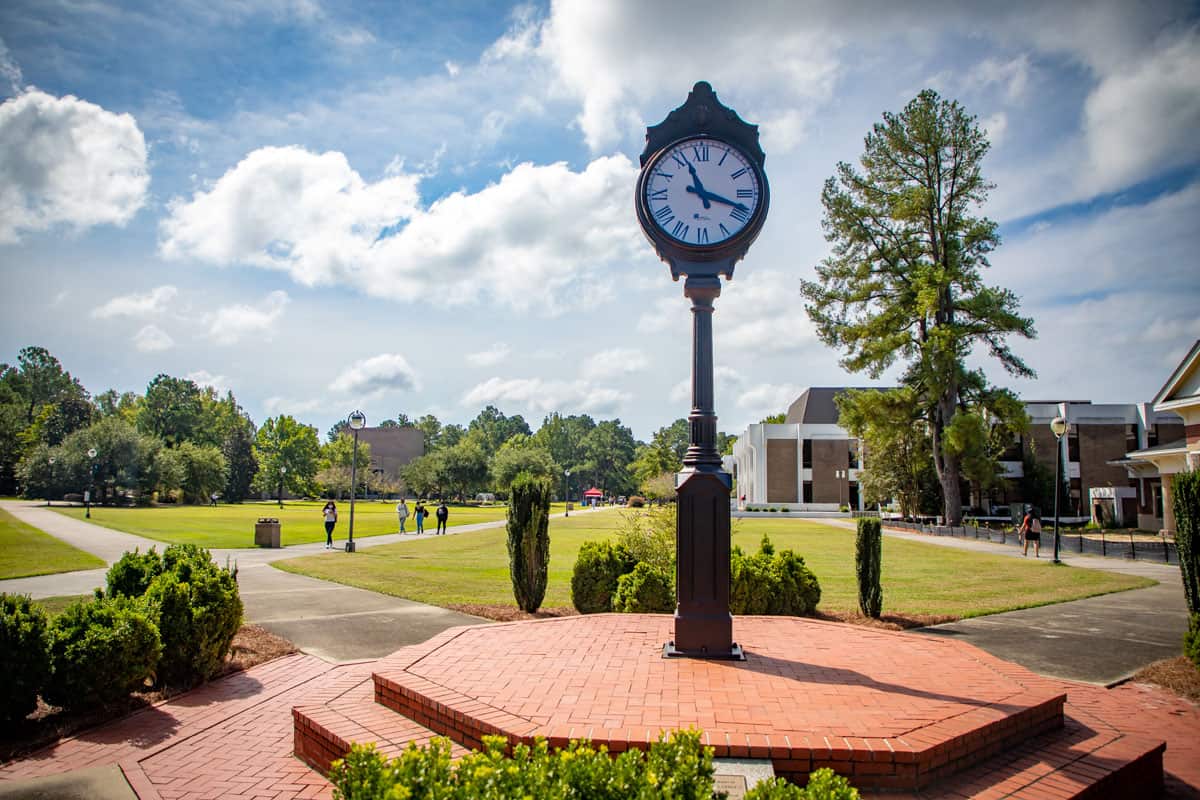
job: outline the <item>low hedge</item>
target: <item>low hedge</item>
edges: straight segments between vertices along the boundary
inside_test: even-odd
[[[737,545],[731,549],[731,573],[730,606],[731,613],[739,615],[804,615],[814,611],[820,599],[821,591],[818,579],[806,565],[803,558],[788,549],[777,553],[768,537],[763,536],[758,553],[748,557]]]
[[[564,749],[551,751],[543,739],[533,745],[517,744],[509,755],[505,737],[484,736],[483,749],[452,762],[449,740],[437,736],[425,748],[412,744],[390,763],[371,746],[354,745],[346,758],[334,762],[329,775],[335,800],[508,800],[512,798],[614,800],[710,800],[714,795],[712,749],[701,745],[699,731],[677,731],[663,735],[645,752],[632,748],[613,758],[604,746],[596,747],[586,741],[573,741]],[[826,769],[814,772],[806,790],[777,779],[757,786],[745,794],[747,800],[852,800],[859,796],[847,782]]]
[[[66,708],[79,708],[116,701],[143,685],[153,674],[162,651],[162,644],[152,611],[140,599],[101,598],[73,603],[49,624],[47,635],[50,672],[42,694],[46,702]]]
[[[672,577],[662,569],[644,561],[638,563],[631,572],[620,576],[612,602],[614,611],[630,613],[670,613],[675,609],[676,601]]]
[[[613,612],[613,596],[617,588],[618,579],[623,575],[632,571],[636,562],[626,549],[619,544],[615,545],[607,541],[585,541],[579,551],[572,575],[571,585],[572,603],[581,614]]]
[[[38,694],[49,671],[49,661],[46,638],[48,625],[46,613],[40,605],[32,602],[29,596],[0,594],[0,675],[5,676],[0,682],[0,721],[18,721],[36,709]]]
[[[1184,654],[1200,671],[1200,613],[1195,613],[1190,615],[1189,622],[1189,630],[1185,633],[1184,644]]]

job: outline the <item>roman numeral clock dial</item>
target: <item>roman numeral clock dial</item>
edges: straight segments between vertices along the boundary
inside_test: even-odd
[[[705,247],[719,244],[735,237],[755,218],[762,196],[758,172],[736,147],[716,139],[703,137],[686,139],[667,147],[649,168],[644,185],[644,203],[654,224],[677,242],[695,247]]]

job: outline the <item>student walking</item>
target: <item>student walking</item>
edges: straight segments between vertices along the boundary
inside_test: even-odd
[[[1040,510],[1032,506],[1023,519],[1020,530],[1023,541],[1023,556],[1027,556],[1027,551],[1030,543],[1033,543],[1035,551],[1035,558],[1040,558],[1040,535],[1042,531],[1042,526],[1040,520]]]
[[[326,549],[333,549],[333,531],[337,521],[337,510],[336,505],[332,500],[325,504],[322,511],[327,538]]]
[[[406,533],[406,522],[409,515],[409,509],[406,501],[403,497],[396,507],[396,511],[398,515],[399,527],[399,533],[403,534]]]
[[[444,535],[446,531],[448,516],[448,508],[443,499],[436,511],[437,529],[437,534]]]
[[[423,534],[423,528],[424,520],[428,513],[422,501],[417,501],[414,511],[414,515],[416,524],[416,534]]]

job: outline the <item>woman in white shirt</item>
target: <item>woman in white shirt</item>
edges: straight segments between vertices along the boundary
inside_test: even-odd
[[[327,538],[326,549],[333,549],[333,541],[332,534],[337,521],[337,510],[336,505],[333,501],[329,501],[325,505],[322,511]]]
[[[398,515],[399,525],[399,532],[402,534],[406,533],[405,527],[407,519],[409,515],[409,510],[406,501],[403,497],[396,507],[396,511]]]

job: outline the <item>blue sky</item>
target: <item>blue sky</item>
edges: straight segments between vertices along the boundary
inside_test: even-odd
[[[1040,332],[1037,341],[1013,343],[1040,376],[1016,382],[992,366],[992,378],[1030,398],[1148,401],[1200,332],[1200,12],[1192,3],[747,3],[738,20],[725,2],[323,3],[316,0],[247,0],[158,4],[9,0],[0,11],[0,361],[29,343],[47,346],[92,390],[138,390],[160,371],[231,389],[255,419],[288,412],[323,429],[358,407],[374,422],[401,412],[463,423],[489,402],[536,425],[549,410],[620,418],[642,438],[686,412],[690,333],[686,302],[637,229],[632,192],[643,135],[703,79],[762,132],[773,205],[764,231],[716,305],[717,412],[731,433],[786,406],[805,385],[860,385],[815,338],[797,289],[828,250],[820,228],[819,188],[839,160],[856,160],[869,126],[928,86],[961,101],[991,134],[985,173],[996,185],[985,212],[1000,223],[1004,241],[984,279],[1015,291]]]

